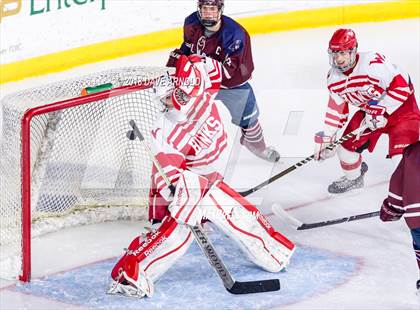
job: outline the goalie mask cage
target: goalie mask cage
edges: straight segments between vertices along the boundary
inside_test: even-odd
[[[145,218],[152,163],[140,144],[128,140],[126,134],[129,129],[129,121],[134,118],[143,132],[149,133],[159,110],[152,100],[152,80],[166,73],[166,68],[131,67],[107,71],[24,91],[7,96],[1,101],[3,112],[3,129],[0,153],[0,278],[18,278],[23,281],[29,281],[31,273],[31,237],[70,226],[121,219]],[[82,96],[81,91],[86,88],[105,84],[112,83],[111,89]],[[145,139],[151,141],[146,134]]]

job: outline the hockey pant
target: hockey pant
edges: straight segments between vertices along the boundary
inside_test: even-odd
[[[211,188],[201,200],[200,204],[193,207],[193,212],[200,212],[200,220],[203,215],[210,220],[236,242],[249,258],[257,265],[270,272],[277,272],[284,268],[290,260],[295,248],[294,244],[274,229],[257,209],[224,183],[220,183]],[[188,226],[177,222],[174,218],[167,216],[157,230],[149,233],[145,236],[136,237],[131,243],[127,251],[114,267],[111,274],[113,281],[110,288],[110,293],[119,293],[124,295],[137,297],[152,296],[154,290],[153,283],[174,264],[176,260],[186,252],[193,239],[192,233]],[[190,213],[191,208],[184,208],[178,214],[181,219],[183,211]],[[177,190],[182,187],[178,183]]]
[[[362,161],[361,152],[366,149],[372,153],[379,139],[382,134],[387,134],[389,138],[389,142],[388,157],[398,157],[397,164],[405,147],[419,140],[419,134],[420,122],[416,114],[410,115],[400,121],[389,121],[385,127],[374,131],[368,129],[359,135],[342,143],[337,149],[337,153],[340,161],[341,166],[345,174],[348,179],[354,179],[360,176],[360,166]],[[343,134],[343,136],[359,128],[365,117],[364,111],[357,111],[349,122]]]

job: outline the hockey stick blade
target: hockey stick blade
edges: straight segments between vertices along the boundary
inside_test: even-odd
[[[133,140],[135,140],[136,136],[134,131],[133,130],[129,130],[127,133],[127,138],[132,141]]]
[[[241,294],[260,293],[280,290],[280,282],[278,279],[274,279],[254,281],[241,282],[234,280],[224,263],[215,250],[209,239],[202,229],[199,223],[198,225],[190,227],[194,235],[199,246],[221,279],[227,291],[233,294]]]
[[[271,210],[272,208],[273,213],[280,218],[283,219],[291,224],[294,228],[299,229],[303,224],[302,222],[297,219],[293,217],[284,210],[279,204],[275,203],[276,204],[273,204]]]
[[[235,281],[233,286],[229,289],[230,288],[226,288],[230,293],[235,294],[245,294],[258,293],[265,292],[276,291],[280,290],[280,281],[277,279],[269,279],[271,280],[251,281],[247,282],[243,282]]]
[[[131,135],[133,136],[129,136],[130,130],[127,134],[127,137],[131,140],[133,140],[137,137],[142,141],[144,141],[144,138],[139,129],[137,126],[136,122],[134,120],[130,120],[130,122],[129,123],[133,130]],[[132,139],[131,137],[132,137],[134,138]]]

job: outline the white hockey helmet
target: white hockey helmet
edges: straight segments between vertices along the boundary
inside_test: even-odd
[[[172,93],[175,87],[172,77],[168,74],[162,76],[154,82],[153,93],[152,98],[158,106],[160,111],[163,112],[168,110],[167,100],[171,98]]]

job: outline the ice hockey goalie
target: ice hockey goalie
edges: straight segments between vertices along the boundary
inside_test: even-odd
[[[111,272],[112,279],[108,292],[112,294],[119,294],[140,298],[153,295],[155,281],[164,273],[186,252],[194,237],[188,225],[195,225],[205,219],[209,220],[235,241],[241,250],[257,265],[270,272],[279,272],[287,265],[295,249],[295,245],[272,227],[265,217],[255,207],[222,181],[221,175],[216,168],[223,163],[222,159],[227,143],[227,137],[213,97],[220,85],[221,77],[220,63],[211,59],[194,55],[186,57],[182,55],[177,63],[175,77],[163,77],[156,85],[156,99],[161,105],[164,112],[152,131],[153,141],[153,152],[172,184],[177,185],[173,198],[162,177],[157,170],[153,168],[150,195],[150,219],[160,223],[155,229],[135,238]]]

